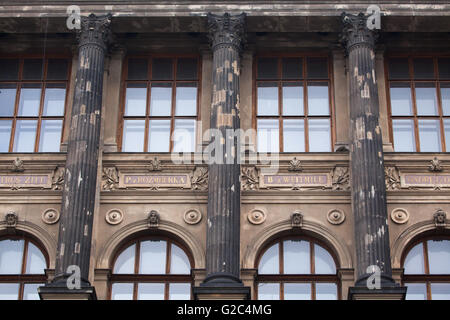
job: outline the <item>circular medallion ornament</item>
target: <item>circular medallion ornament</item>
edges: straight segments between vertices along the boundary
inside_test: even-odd
[[[118,209],[112,209],[108,211],[105,217],[105,218],[107,222],[108,223],[112,225],[116,225],[122,222],[124,216],[122,211]]]
[[[334,210],[330,210],[327,215],[327,219],[329,223],[334,225],[338,225],[343,223],[345,219],[345,214],[342,210],[338,209],[332,209]]]
[[[188,224],[192,225],[196,224],[200,222],[202,218],[202,214],[199,210],[195,209],[188,209],[184,214],[184,221]]]
[[[54,224],[58,222],[60,217],[60,215],[59,211],[53,208],[47,208],[42,214],[42,219],[44,223],[49,224]]]
[[[395,208],[391,213],[391,220],[398,224],[402,224],[406,223],[409,219],[409,214],[407,210],[402,208]]]
[[[247,216],[248,220],[251,224],[258,225],[264,223],[264,222],[266,219],[266,214],[263,210],[259,209],[253,209],[253,210],[249,212]]]

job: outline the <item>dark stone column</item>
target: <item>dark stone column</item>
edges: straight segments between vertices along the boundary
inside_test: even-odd
[[[111,15],[99,16],[92,14],[88,17],[81,17],[81,28],[78,32],[78,64],[72,110],[72,115],[70,119],[70,134],[68,143],[64,187],[62,195],[61,218],[59,228],[59,233],[55,277],[52,283],[39,289],[41,298],[52,297],[60,295],[77,295],[86,298],[95,298],[95,291],[88,281],[92,235],[93,217],[95,202],[100,133],[104,64],[105,55],[109,41]],[[73,270],[68,270],[69,266],[79,267],[80,273],[80,289],[68,287],[67,282],[76,284]]]
[[[197,299],[207,299],[217,294],[224,298],[228,296],[234,298],[249,298],[249,288],[243,287],[240,277],[240,180],[239,140],[235,134],[240,127],[239,98],[240,57],[245,33],[245,13],[233,17],[226,13],[220,16],[208,13],[208,24],[209,36],[213,53],[213,93],[211,109],[211,129],[216,131],[212,138],[215,149],[213,156],[214,160],[210,159],[209,170],[207,222],[206,267],[206,278],[200,287],[194,288],[194,293]]]
[[[348,58],[350,110],[350,144],[352,209],[354,217],[357,279],[354,287],[350,289],[349,298],[357,298],[364,295],[377,295],[383,299],[392,298],[401,298],[406,290],[397,286],[392,278],[391,262],[385,187],[383,150],[381,130],[378,122],[379,114],[379,106],[377,84],[377,79],[375,73],[375,55],[374,50],[376,35],[374,31],[367,28],[367,17],[362,13],[355,15],[343,13],[342,17],[344,25],[343,38],[347,50]],[[367,282],[378,276],[372,266],[377,266],[380,271],[379,276],[381,289],[369,288]],[[370,282],[375,286],[377,282]]]

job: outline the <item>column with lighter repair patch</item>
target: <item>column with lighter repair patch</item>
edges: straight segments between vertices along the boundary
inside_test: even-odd
[[[354,217],[356,262],[356,279],[355,286],[349,289],[349,299],[400,299],[404,297],[405,289],[398,286],[392,278],[392,274],[387,217],[386,194],[381,130],[379,124],[379,105],[377,85],[377,79],[375,73],[375,58],[374,49],[377,33],[373,30],[368,28],[367,21],[368,17],[362,13],[355,15],[343,13],[342,18],[344,25],[342,37],[348,56],[350,111],[350,126],[351,148],[350,147],[352,209]]]

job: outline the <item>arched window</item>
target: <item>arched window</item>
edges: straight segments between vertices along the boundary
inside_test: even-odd
[[[111,300],[189,300],[191,297],[191,286],[192,282],[191,271],[191,262],[183,247],[170,239],[154,238],[149,239],[140,239],[128,244],[118,255],[115,261],[111,278]]]
[[[38,287],[44,285],[46,281],[45,270],[47,267],[47,261],[43,253],[35,243],[27,239],[19,238],[8,238],[4,239],[0,239],[0,300],[39,300],[39,296],[37,290]]]
[[[261,300],[274,300],[278,299],[285,300],[335,300],[339,298],[338,289],[339,285],[335,261],[331,254],[324,247],[314,240],[302,238],[291,238],[276,241],[269,246],[264,252],[259,260],[257,282],[257,297]]]
[[[450,239],[441,238],[435,239],[423,239],[409,250],[404,260],[404,271],[403,282],[407,289],[406,299],[415,300],[450,300]]]

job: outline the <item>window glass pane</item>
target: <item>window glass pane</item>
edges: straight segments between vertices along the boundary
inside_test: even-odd
[[[128,84],[126,91],[125,114],[125,116],[145,116],[146,114],[147,89],[145,84]]]
[[[172,87],[171,83],[153,83],[151,88],[150,105],[150,116],[171,116],[172,100]]]
[[[328,94],[328,83],[308,83],[308,115],[329,115],[330,110]]]
[[[13,152],[33,152],[34,150],[35,141],[37,125],[37,120],[17,120],[16,124],[15,133]]]
[[[191,292],[191,285],[188,283],[170,283],[169,286],[169,300],[190,300],[191,296],[190,294]]]
[[[279,300],[280,298],[280,284],[276,283],[259,283],[258,286],[258,300]]]
[[[136,245],[134,244],[127,248],[120,254],[116,260],[114,267],[113,273],[118,274],[134,274],[135,263],[135,259]]]
[[[449,152],[450,152],[450,119],[444,119],[444,125],[445,135],[446,151]],[[1,125],[0,123],[0,127],[1,129]]]
[[[434,70],[433,59],[431,58],[415,58],[414,60],[413,58],[414,77],[417,79],[430,79],[434,78]]]
[[[167,243],[164,241],[142,241],[140,248],[140,259],[139,274],[166,274],[166,249]]]
[[[21,116],[39,116],[39,110],[41,94],[41,90],[40,85],[27,84],[29,85],[23,85],[20,93],[20,97],[18,115]]]
[[[311,300],[311,284],[307,283],[285,283],[284,286],[284,299],[287,300]]]
[[[176,93],[176,116],[195,116],[197,113],[197,87],[195,83],[186,83],[182,84],[177,84]]]
[[[155,80],[172,80],[173,78],[173,61],[172,59],[162,58],[156,58],[158,59],[153,59],[152,70],[152,79]]]
[[[290,83],[283,83],[283,115],[304,115],[303,96],[303,87],[301,82],[292,82]]]
[[[25,59],[24,61],[23,70],[23,74],[22,79],[27,80],[38,80],[42,79],[43,73],[43,60],[41,59]]]
[[[310,263],[310,243],[307,241],[301,241],[287,240],[283,242],[284,268],[284,274],[311,274]]]
[[[278,115],[278,88],[276,83],[258,83],[257,94],[257,104],[258,106],[257,115],[261,116],[268,115]]]
[[[431,283],[431,290],[432,300],[450,300],[450,283]]]
[[[18,78],[19,66],[19,60],[17,59],[0,59],[0,80],[17,80]]]
[[[170,134],[170,120],[149,120],[149,131],[148,148],[148,152],[169,152]]]
[[[148,60],[146,59],[129,59],[128,62],[128,80],[146,80],[148,77]]]
[[[33,243],[29,242],[28,245],[27,259],[26,266],[26,271],[24,271],[28,274],[45,274],[44,270],[48,267],[47,266],[45,258],[43,254]]]
[[[2,240],[0,243],[0,274],[21,274],[22,263],[24,244],[24,240]]]
[[[331,138],[330,119],[308,119],[309,133],[309,152],[331,152]]]
[[[407,286],[407,290],[405,299],[408,300],[427,300],[427,293],[426,284],[424,283],[405,283],[405,286]]]
[[[258,152],[279,152],[279,122],[277,119],[271,120],[273,119],[258,119],[257,124],[257,140]]]
[[[40,300],[39,296],[38,291],[37,291],[39,287],[45,285],[42,283],[38,283],[40,284],[34,283],[30,283],[28,284],[24,284],[23,300]]]
[[[302,79],[303,77],[303,67],[302,63],[303,59],[301,58],[283,58],[282,61],[282,75],[283,79]]]
[[[413,115],[411,95],[411,90],[409,84],[395,83],[391,83],[390,92],[391,108],[391,112],[393,116],[408,115]]]
[[[450,83],[441,83],[440,85],[441,91],[442,107],[444,116],[449,116],[450,114]]]
[[[336,283],[317,283],[315,284],[316,290],[316,300],[337,300],[337,287]]]
[[[12,120],[0,120],[0,152],[8,152],[9,150],[10,137],[11,133]]]
[[[408,59],[406,58],[392,58],[390,59],[389,60],[389,75],[390,79],[408,79],[409,77],[409,72]]]
[[[436,89],[433,84],[417,83],[415,89],[416,97],[417,111],[418,115],[438,115],[438,111],[436,93]]]
[[[440,79],[450,79],[450,58],[439,58],[438,61],[438,65],[439,75]]]
[[[284,152],[305,152],[304,119],[283,119],[283,142]]]
[[[45,92],[44,104],[43,115],[46,116],[64,116],[64,108],[65,104],[66,92],[65,85],[47,85]]]
[[[420,147],[421,152],[441,152],[441,142],[440,125],[439,120],[419,120],[419,129]]]
[[[173,274],[190,274],[190,263],[188,258],[186,254],[182,249],[177,246],[173,244],[171,246],[171,260],[170,273]]]
[[[430,274],[450,274],[450,241],[448,240],[436,241],[430,240],[427,242],[428,248]]]
[[[279,274],[279,244],[277,243],[273,245],[268,249],[266,251],[261,258],[260,263],[259,261],[258,272],[260,274]]]
[[[307,75],[308,79],[327,79],[328,77],[328,60],[327,58],[317,57],[309,57],[311,58],[307,58]]]
[[[0,300],[18,300],[19,288],[19,284],[17,283],[0,283]]]
[[[335,263],[330,253],[326,250],[320,246],[316,244],[314,244],[315,262],[315,273],[318,274],[336,274],[336,268]]]
[[[415,152],[416,148],[415,144],[414,125],[413,120],[392,120],[393,128],[394,144],[394,148],[396,152]]]
[[[133,283],[113,283],[112,287],[111,298],[113,300],[133,300]]]
[[[419,244],[415,246],[411,249],[406,257],[404,264],[404,274],[424,274],[425,271],[424,266],[423,245],[424,244],[420,243]]]
[[[164,290],[165,284],[163,283],[139,283],[138,286],[138,300],[164,300]]]
[[[195,134],[196,126],[195,128],[196,121],[193,119],[175,119],[175,129],[173,137],[174,146],[173,147],[173,152],[195,152]]]
[[[1,84],[0,87],[0,116],[12,116],[14,115],[14,111],[16,94],[16,85],[12,84]]]
[[[62,129],[63,120],[42,120],[40,138],[39,148],[39,152],[59,152],[60,150],[61,133]]]
[[[66,80],[68,75],[68,67],[69,63],[67,59],[49,59],[48,61],[47,74],[47,80]]]
[[[258,59],[257,70],[257,78],[260,79],[277,79],[278,77],[278,59],[276,58],[260,58]]]
[[[197,59],[193,58],[179,58],[177,62],[177,80],[192,80],[197,79]]]
[[[123,135],[122,150],[124,152],[142,152],[144,149],[145,120],[125,120],[124,123]]]

